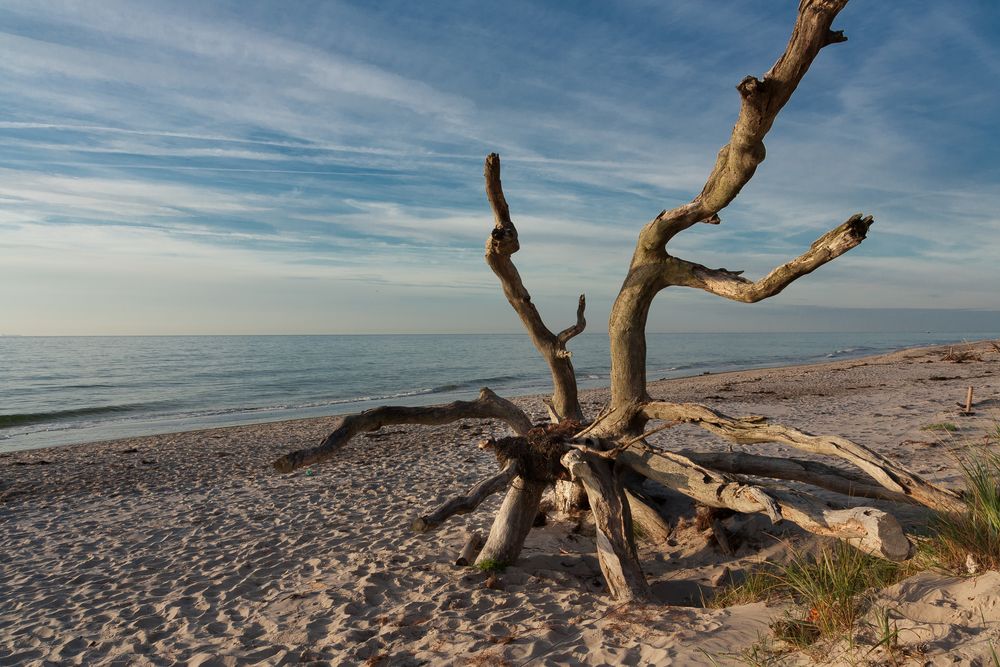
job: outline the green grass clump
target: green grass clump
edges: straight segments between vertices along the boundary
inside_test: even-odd
[[[484,559],[484,560],[475,564],[474,567],[482,572],[491,573],[501,572],[507,567],[507,563],[492,559]]]
[[[718,608],[747,604],[785,597],[784,593],[779,590],[778,573],[777,567],[769,563],[763,563],[747,571],[744,580],[737,584],[732,582],[710,600],[708,606]]]
[[[934,423],[921,427],[921,430],[930,431],[938,431],[955,432],[959,430],[958,426],[952,423],[946,422],[942,422],[940,423]]]
[[[814,555],[793,554],[790,562],[782,565],[768,564],[749,572],[744,582],[726,589],[713,600],[713,607],[779,599],[791,599],[805,609],[803,618],[790,617],[772,625],[776,637],[797,646],[806,646],[821,638],[832,638],[851,633],[868,600],[867,593],[895,583],[908,573],[901,565],[869,555],[840,541],[831,546],[825,547]]]
[[[883,588],[897,582],[904,574],[904,569],[898,564],[869,555],[839,541],[831,548],[826,548],[814,557],[795,557],[781,572],[782,584],[794,597],[808,607],[808,619],[816,624],[823,636],[835,635],[851,631],[862,610],[865,592]]]
[[[967,507],[960,513],[939,513],[931,524],[932,536],[926,546],[939,565],[956,572],[969,572],[970,556],[977,571],[1000,568],[1000,454],[980,449],[976,454],[961,462],[966,484],[965,502]]]

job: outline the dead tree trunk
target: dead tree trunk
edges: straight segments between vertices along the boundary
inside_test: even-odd
[[[897,560],[909,557],[912,547],[893,515],[869,507],[843,507],[776,484],[773,480],[793,480],[848,495],[921,504],[945,513],[962,509],[961,495],[935,485],[868,448],[837,436],[814,435],[756,417],[735,419],[701,405],[654,401],[647,392],[645,327],[653,298],[670,285],[701,289],[734,301],[755,302],[775,295],[796,280],[862,243],[874,219],[857,213],[815,241],[807,250],[755,282],[742,277],[740,271],[714,269],[670,255],[666,247],[674,236],[700,223],[720,225],[719,212],[732,202],[766,156],[763,138],[822,48],[847,39],[830,25],[848,0],[801,0],[788,46],[761,80],[749,75],[739,83],[740,109],[729,141],[721,150],[701,192],[686,204],[659,214],[641,230],[627,273],[608,320],[611,346],[611,401],[590,424],[581,408],[567,342],[585,328],[583,295],[579,300],[576,323],[556,334],[546,327],[511,259],[520,244],[501,185],[499,155],[488,155],[484,169],[486,192],[496,223],[486,243],[486,260],[552,373],[551,426],[534,426],[522,410],[484,387],[478,399],[428,407],[384,407],[345,417],[320,446],[287,454],[274,463],[281,472],[329,460],[357,434],[391,424],[442,424],[464,419],[499,419],[507,422],[515,436],[488,442],[497,452],[502,470],[412,522],[413,530],[431,531],[452,516],[476,510],[490,494],[508,489],[476,563],[514,564],[534,522],[544,488],[559,483],[564,493],[573,479],[582,484],[574,493],[587,496],[597,527],[596,549],[612,598],[637,602],[650,597],[633,536],[632,520],[646,521],[649,539],[665,541],[670,528],[643,500],[625,490],[621,477],[626,469],[674,489],[707,506],[767,515],[774,522],[789,520],[816,534],[836,537],[882,557]],[[850,472],[824,463],[734,453],[670,452],[653,447],[645,440],[652,432],[681,423],[694,424],[738,444],[780,442],[814,454],[832,456],[858,469]],[[462,558],[468,560],[479,543],[468,539]],[[649,420],[663,420],[665,425],[643,432]]]
[[[545,482],[525,479],[517,476],[510,485],[506,496],[495,518],[488,538],[475,563],[481,565],[490,563],[502,566],[513,564],[517,559],[538,512],[540,500],[545,487]]]
[[[600,565],[612,597],[623,601],[644,600],[649,598],[650,592],[639,562],[633,533],[629,502],[619,476],[615,474],[609,461],[601,458],[588,457],[579,450],[574,449],[562,456],[562,462],[573,478],[581,481],[586,491],[597,529],[597,550]]]

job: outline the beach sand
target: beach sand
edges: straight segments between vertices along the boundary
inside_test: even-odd
[[[0,665],[106,665],[357,664],[361,665],[738,664],[738,653],[768,633],[768,624],[787,607],[760,603],[724,609],[701,608],[727,568],[734,572],[810,539],[788,524],[772,527],[766,518],[738,519],[736,556],[726,556],[691,522],[689,506],[667,544],[640,543],[643,565],[659,603],[618,607],[606,597],[587,523],[555,518],[530,533],[521,560],[488,589],[484,573],[453,565],[467,530],[487,531],[500,497],[424,536],[409,531],[411,519],[495,471],[496,461],[475,442],[507,433],[502,424],[467,421],[444,427],[393,427],[356,438],[335,460],[283,476],[269,465],[279,454],[317,443],[333,428],[336,417],[226,428],[0,454]],[[937,483],[959,484],[958,456],[984,441],[1000,419],[1000,354],[988,343],[970,345],[982,360],[957,363],[942,360],[946,348],[925,348],[824,364],[709,375],[651,383],[650,394],[666,400],[702,402],[732,415],[755,414],[811,432],[843,435],[897,459]],[[904,664],[989,665],[991,644],[1000,652],[1000,574],[992,572],[960,579],[926,571],[882,593],[881,603],[897,610]],[[653,442],[670,447],[726,451],[731,445],[697,428],[678,427],[655,435]],[[860,641],[861,649],[833,648],[826,652],[828,664],[865,664],[882,659]],[[595,415],[607,396],[600,390],[583,393],[584,410]],[[975,386],[975,416],[959,416],[956,405]],[[781,455],[792,453],[786,446],[754,445],[736,449]],[[540,399],[517,399],[539,421],[545,417]],[[923,430],[943,421],[959,426],[956,432]],[[904,510],[905,521],[922,522],[919,511]],[[790,661],[813,665],[817,656],[799,655]]]

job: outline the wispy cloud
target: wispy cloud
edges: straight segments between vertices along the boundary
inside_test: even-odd
[[[140,308],[114,281],[152,288],[192,330],[225,330],[225,319],[198,329],[222,294],[245,324],[294,290],[280,309],[294,330],[387,328],[399,303],[424,303],[433,317],[409,316],[400,326],[414,331],[444,326],[516,329],[480,256],[491,218],[482,192],[481,158],[494,149],[503,155],[505,188],[523,240],[517,261],[539,303],[562,313],[580,290],[589,292],[593,323],[605,318],[640,227],[654,215],[697,194],[734,120],[739,101],[732,86],[745,74],[765,71],[786,41],[794,7],[725,2],[706,12],[701,2],[629,2],[601,8],[516,1],[483,9],[397,1],[376,7],[337,2],[307,7],[274,3],[33,2],[10,0],[0,10],[0,85],[6,94],[0,121],[0,275],[7,287],[4,331],[134,330],[110,314],[115,300]],[[998,50],[988,27],[1000,17],[994,6],[946,7],[923,1],[876,11],[853,3],[839,20],[852,40],[824,51],[768,138],[768,158],[718,227],[698,226],[677,238],[672,251],[692,260],[761,275],[858,210],[878,219],[866,244],[782,295],[783,303],[822,306],[930,306],[998,309],[1000,235],[995,82]],[[59,327],[52,311],[87,317],[66,302],[85,286],[103,308],[88,324]],[[289,305],[335,292],[339,318],[318,319]],[[246,281],[240,298],[231,277]],[[674,295],[679,306],[696,297]]]

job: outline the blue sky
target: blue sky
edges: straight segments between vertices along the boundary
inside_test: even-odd
[[[552,329],[570,324],[579,292],[587,292],[591,330],[602,330],[641,225],[660,212],[697,194],[736,117],[740,78],[764,73],[786,44],[797,1],[461,2],[76,2],[3,0],[0,17],[0,334],[300,333],[517,331],[520,327],[481,256],[492,219],[482,191],[482,159],[491,150],[502,154],[505,188],[523,245],[514,260]],[[767,138],[768,157],[718,226],[698,225],[673,241],[674,255],[759,277],[856,212],[872,213],[877,222],[863,245],[765,303],[747,306],[683,288],[667,289],[653,305],[651,331],[802,329],[1000,329],[1000,39],[1000,2],[852,1],[835,24],[850,40],[824,50]]]

